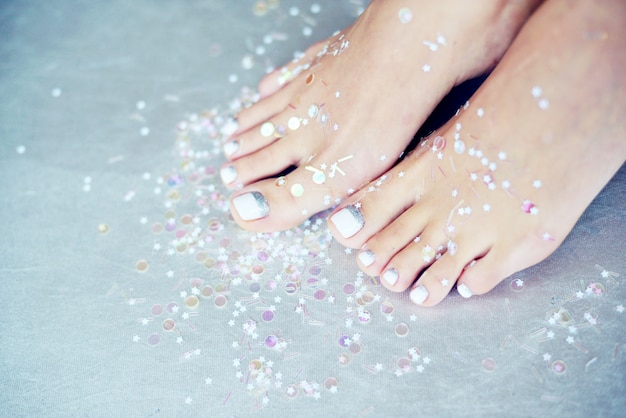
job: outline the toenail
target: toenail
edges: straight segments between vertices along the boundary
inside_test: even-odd
[[[375,254],[370,250],[366,250],[361,252],[358,254],[358,257],[361,262],[363,266],[367,267],[371,265],[375,260]]]
[[[239,149],[239,145],[238,141],[231,141],[224,144],[223,149],[226,156],[230,156],[237,152]]]
[[[465,298],[469,298],[473,296],[473,294],[472,292],[465,284],[461,283],[462,284],[457,284],[457,290],[460,295]]]
[[[385,281],[391,286],[395,285],[398,280],[399,276],[398,270],[394,268],[390,268],[385,271],[382,276]]]
[[[345,238],[351,237],[361,230],[364,225],[364,219],[359,209],[353,205],[350,205],[340,210],[330,217],[330,220],[335,226],[341,235]]]
[[[220,175],[222,180],[224,184],[229,184],[233,182],[237,177],[237,173],[236,169],[232,166],[228,165],[230,166],[223,167],[220,171]]]
[[[232,202],[235,209],[243,221],[249,221],[263,218],[269,214],[269,206],[267,201],[261,192],[249,192],[233,198]]]
[[[427,299],[429,294],[426,288],[420,284],[419,284],[415,287],[414,287],[410,293],[410,298],[413,303],[417,304],[421,304]]]

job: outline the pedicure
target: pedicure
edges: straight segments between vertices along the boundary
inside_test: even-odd
[[[391,286],[395,285],[398,280],[399,276],[397,269],[393,268],[389,268],[391,269],[388,269],[383,273],[382,278]]]
[[[237,141],[232,141],[225,143],[223,147],[223,150],[226,156],[230,156],[237,152],[239,149],[239,142]]]
[[[367,267],[371,265],[375,260],[375,254],[370,250],[366,250],[361,252],[358,254],[358,257],[361,262],[363,266]]]
[[[242,220],[249,221],[263,218],[269,214],[269,205],[262,193],[256,191],[243,194],[235,197],[232,201],[234,207]]]
[[[427,297],[428,299],[429,294],[426,288],[420,284],[419,284],[415,287],[414,287],[410,293],[410,298],[412,302],[419,305],[426,301]]]
[[[224,167],[220,170],[220,175],[222,180],[224,184],[229,184],[233,182],[237,177],[237,172],[235,168],[233,166],[229,165]]]
[[[469,298],[473,296],[473,294],[472,292],[465,284],[461,283],[462,284],[457,284],[457,290],[460,295],[464,298]]]
[[[345,207],[330,217],[330,220],[335,226],[341,235],[345,238],[351,237],[361,230],[364,225],[364,219],[362,214],[356,206],[351,205],[346,207]]]

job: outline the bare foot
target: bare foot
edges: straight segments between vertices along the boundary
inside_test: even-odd
[[[266,77],[260,87],[263,100],[238,114],[239,129],[223,147],[229,161],[221,168],[221,177],[225,184],[237,190],[231,201],[233,218],[244,228],[255,231],[274,231],[296,226],[312,215],[337,204],[354,191],[392,166],[437,103],[455,85],[490,68],[497,62],[536,4],[537,0],[484,2],[481,6],[461,0],[446,0],[442,2],[375,0],[352,26],[323,43],[313,46],[302,59]],[[286,169],[296,166],[294,170],[282,177],[274,178]]]
[[[381,282],[392,291],[403,291],[411,286],[410,297],[415,304],[430,306],[439,303],[455,285],[463,297],[486,293],[511,274],[541,261],[553,252],[564,239],[584,210],[626,159],[626,3],[619,0],[601,2],[550,0],[540,7],[526,24],[494,71],[459,115],[422,143],[415,152],[383,176],[357,192],[331,214],[328,225],[341,243],[360,250],[357,257],[362,270],[368,274],[381,277]]]

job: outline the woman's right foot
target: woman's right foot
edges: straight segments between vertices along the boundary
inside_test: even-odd
[[[231,201],[233,218],[245,229],[256,231],[276,231],[296,226],[314,214],[337,204],[350,194],[391,167],[438,102],[455,85],[487,70],[497,62],[539,0],[481,2],[479,7],[476,3],[463,0],[423,1],[374,0],[360,18],[345,31],[310,49],[303,58],[267,76],[259,85],[263,100],[238,114],[239,129],[223,147],[229,161],[221,169],[222,181],[236,191]],[[280,173],[294,166],[294,170],[279,178]]]

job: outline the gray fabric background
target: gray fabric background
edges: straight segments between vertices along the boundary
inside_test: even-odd
[[[306,225],[289,233],[257,236],[240,231],[225,212],[225,191],[211,171],[220,166],[218,130],[243,86],[254,86],[267,67],[280,65],[309,44],[352,22],[363,2],[319,0],[320,14],[310,12],[311,1],[282,0],[263,16],[255,16],[253,0],[157,1],[4,0],[0,6],[0,283],[0,416],[172,417],[186,416],[623,416],[625,409],[626,314],[617,308],[625,303],[625,172],[623,168],[593,203],[562,247],[544,263],[510,277],[488,295],[464,300],[454,293],[435,309],[416,309],[404,295],[391,294],[369,278],[359,278],[355,258],[329,237],[324,223]],[[194,280],[217,291],[200,299],[196,308],[185,305],[185,298],[193,293]],[[182,248],[174,233],[183,230],[188,238],[195,228],[204,248],[194,244]],[[176,220],[175,231],[152,232],[154,224],[167,225],[168,216]],[[602,295],[588,294],[586,288],[596,282],[606,290]],[[284,345],[268,347],[267,336],[278,336]],[[273,304],[275,316],[271,322],[260,316]],[[397,336],[396,327],[404,322],[409,330],[407,336]],[[150,263],[146,272],[137,271],[138,260]],[[255,60],[251,69],[241,65],[247,55]],[[556,361],[564,362],[567,371],[558,374]],[[176,322],[175,330],[165,330],[168,319]],[[357,282],[356,294],[343,286]],[[297,17],[288,13],[292,6],[300,7]],[[204,214],[197,200],[207,197]],[[179,306],[178,311],[166,311],[171,302]],[[549,321],[554,312],[562,312],[556,321]],[[187,214],[198,223],[185,224]],[[270,259],[258,258],[264,248]],[[358,319],[368,311],[366,324]],[[269,286],[278,275],[276,290]],[[216,306],[223,296],[227,306]]]

